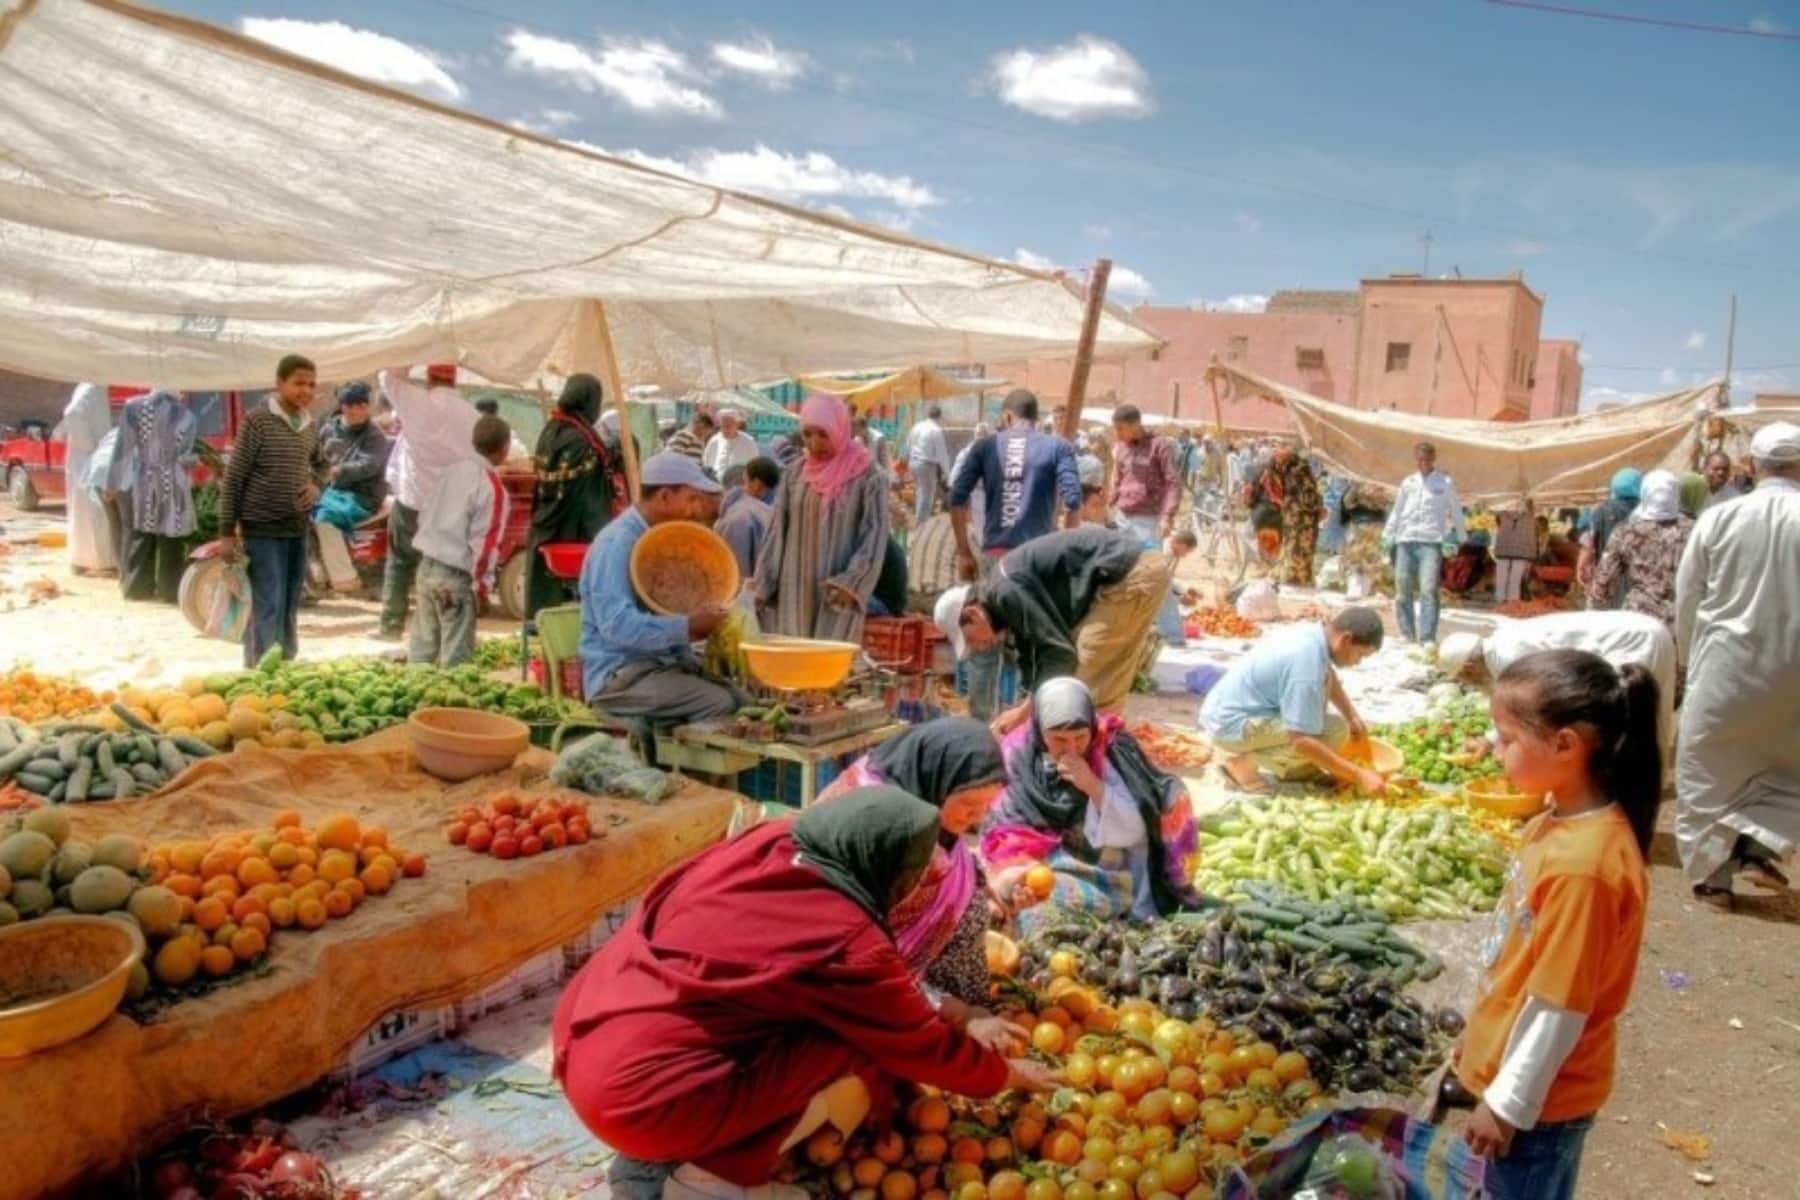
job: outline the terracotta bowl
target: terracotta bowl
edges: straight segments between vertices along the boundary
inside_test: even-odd
[[[126,993],[132,968],[145,954],[145,941],[135,923],[110,917],[66,915],[36,919],[0,928],[0,1058],[24,1056],[79,1038],[104,1022],[117,1008]]]
[[[415,710],[408,719],[407,728],[415,757],[424,770],[440,779],[457,782],[507,768],[528,747],[530,731],[527,725],[510,717],[468,708],[430,707]]]

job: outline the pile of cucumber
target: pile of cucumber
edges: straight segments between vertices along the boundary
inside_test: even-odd
[[[112,732],[95,725],[67,722],[35,727],[0,716],[0,784],[9,781],[53,804],[124,799],[153,792],[183,772],[192,760],[217,754],[214,748],[193,736],[161,734],[135,717],[124,705],[115,703],[111,710],[128,726],[126,732]]]

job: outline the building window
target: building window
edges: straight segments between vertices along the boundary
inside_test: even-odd
[[[1320,370],[1324,369],[1324,352],[1322,348],[1312,348],[1298,347],[1296,351],[1296,367],[1300,369]]]
[[[1386,372],[1391,373],[1404,372],[1408,370],[1410,358],[1410,343],[1400,342],[1388,342],[1386,350]]]
[[[1248,350],[1248,336],[1232,336],[1228,338],[1227,355],[1227,361],[1236,362],[1243,361],[1247,358]]]

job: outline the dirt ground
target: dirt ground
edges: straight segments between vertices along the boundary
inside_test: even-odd
[[[1652,861],[1652,904],[1632,1004],[1621,1023],[1617,1089],[1588,1141],[1581,1191],[1595,1197],[1667,1197],[1693,1194],[1760,1200],[1800,1196],[1800,1139],[1793,1136],[1794,1103],[1785,1088],[1800,1082],[1800,895],[1740,895],[1738,913],[1722,916],[1693,903],[1680,875],[1666,814]],[[66,551],[37,549],[32,534],[60,523],[56,510],[23,517],[0,502],[0,670],[24,661],[76,675],[92,685],[114,686],[125,679],[166,679],[239,665],[241,653],[236,645],[202,639],[174,609],[121,602],[113,580],[74,578],[66,568]],[[302,612],[300,637],[306,657],[393,651],[395,647],[372,640],[378,608],[370,601],[332,601]],[[1184,697],[1132,697],[1132,714],[1192,728],[1196,706]],[[1690,1161],[1662,1141],[1664,1132],[1701,1135],[1711,1143],[1706,1161]],[[28,606],[23,589],[36,579],[50,579],[63,594]],[[510,621],[483,621],[484,636],[517,631]],[[1476,936],[1474,927],[1449,933],[1453,942]]]

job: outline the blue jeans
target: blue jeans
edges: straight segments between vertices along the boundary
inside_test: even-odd
[[[297,615],[305,579],[307,539],[303,536],[290,537],[246,537],[243,542],[251,591],[251,614],[245,633],[245,666],[254,667],[271,647],[280,646],[289,661],[297,657]]]
[[[1534,1129],[1517,1131],[1506,1156],[1490,1161],[1487,1174],[1489,1200],[1570,1200],[1574,1198],[1584,1140],[1592,1126],[1593,1117],[1585,1117],[1558,1123],[1540,1124]]]
[[[1442,547],[1433,543],[1403,542],[1396,546],[1395,575],[1397,624],[1408,640],[1436,641],[1439,613],[1439,591],[1442,566]],[[1416,593],[1419,603],[1416,629],[1413,606]]]
[[[1165,644],[1177,647],[1185,646],[1184,626],[1178,602],[1172,590],[1165,596],[1156,616],[1155,626],[1159,636]],[[1125,521],[1130,531],[1138,537],[1145,550],[1160,552],[1162,543],[1160,531],[1160,517],[1125,515]]]

